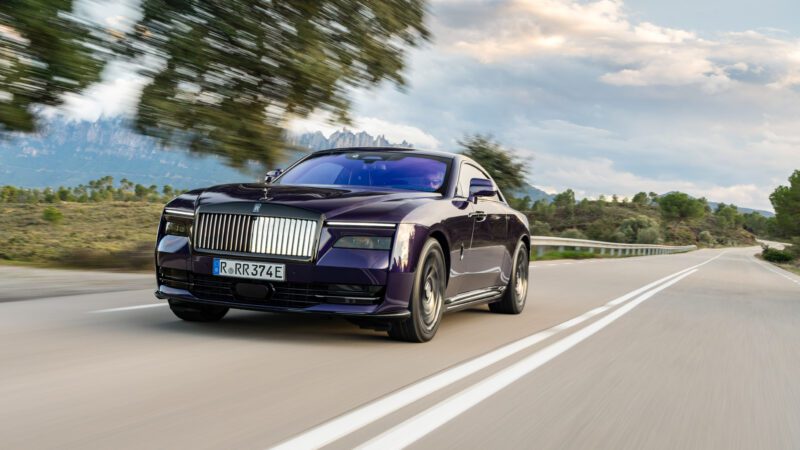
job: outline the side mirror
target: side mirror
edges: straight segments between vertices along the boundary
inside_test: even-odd
[[[470,181],[469,196],[469,200],[470,200],[476,203],[479,197],[492,197],[496,195],[496,191],[491,181],[487,179],[477,178],[472,178]]]
[[[269,184],[273,182],[282,172],[282,170],[280,169],[276,169],[267,172],[264,180],[265,184]]]

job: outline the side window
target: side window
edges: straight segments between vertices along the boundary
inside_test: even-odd
[[[473,165],[464,163],[461,167],[457,188],[456,196],[465,197],[469,197],[469,188],[471,179],[476,178],[489,179],[486,174]],[[500,201],[500,197],[496,194],[495,196],[487,199],[498,201]]]
[[[456,194],[456,196],[465,197],[469,197],[469,186],[472,178],[486,178],[486,176],[473,166],[469,164],[462,164],[460,172]]]

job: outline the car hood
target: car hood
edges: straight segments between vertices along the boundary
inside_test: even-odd
[[[363,189],[346,187],[290,186],[255,184],[230,184],[211,187],[201,192],[195,206],[216,205],[237,202],[247,202],[282,205],[300,208],[320,213],[327,219],[392,222],[401,222],[406,215],[421,204],[443,198],[441,194],[409,191]]]

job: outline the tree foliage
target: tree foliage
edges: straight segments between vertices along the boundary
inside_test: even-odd
[[[348,123],[348,95],[354,88],[373,87],[386,79],[402,87],[405,52],[430,37],[424,24],[425,0],[142,0],[142,17],[126,34],[93,41],[94,47],[112,51],[116,56],[136,63],[149,80],[139,100],[135,124],[137,129],[159,139],[163,144],[184,146],[198,153],[219,155],[232,166],[241,167],[249,160],[273,163],[283,148],[283,130],[288,120],[318,111],[326,112],[339,122]],[[31,131],[30,105],[59,103],[63,91],[79,91],[97,78],[100,66],[80,40],[88,37],[88,31],[62,14],[71,10],[72,0],[11,0],[0,3],[1,21],[24,38],[17,43],[1,30],[0,56],[10,48],[20,62],[30,54],[39,64],[21,64],[9,74],[0,73],[0,91],[13,90],[13,80],[22,80],[25,92],[13,92],[12,111],[0,111],[0,120],[8,128]]]
[[[777,230],[779,234],[785,237],[796,237],[800,236],[800,170],[796,170],[788,179],[790,185],[777,187],[770,197],[774,209],[776,214],[775,218]]]
[[[508,195],[526,185],[525,177],[528,170],[525,163],[517,158],[510,150],[506,149],[490,136],[477,134],[466,137],[458,143],[463,148],[462,154],[471,158],[477,162],[488,171],[502,192]]]
[[[175,190],[171,185],[164,185],[160,194],[157,185],[145,186],[123,178],[120,182],[118,187],[116,187],[112,176],[106,176],[96,180],[89,181],[87,185],[82,184],[75,187],[65,187],[38,189],[31,189],[12,186],[0,186],[0,203],[25,203],[30,204],[43,203],[76,202],[82,203],[115,201],[163,203],[168,201],[181,192]]]
[[[662,216],[667,220],[683,220],[703,217],[706,212],[707,202],[703,199],[695,199],[685,193],[679,192],[671,192],[659,198],[658,203]]]
[[[70,15],[73,5],[73,0],[2,0],[0,4],[0,131],[18,131],[29,132],[35,130],[35,107],[40,106],[55,106],[62,103],[64,94],[79,92],[92,83],[98,81],[102,70],[104,53],[97,50],[99,44],[108,43],[102,39],[102,35],[87,24],[79,21]]]

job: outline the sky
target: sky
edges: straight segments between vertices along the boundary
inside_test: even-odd
[[[428,21],[435,40],[411,52],[405,74],[409,85],[401,92],[390,84],[368,91],[354,92],[354,129],[385,135],[392,141],[406,140],[424,149],[458,150],[457,141],[470,133],[489,133],[529,164],[528,182],[551,192],[572,188],[580,197],[629,196],[641,191],[662,193],[675,190],[741,206],[770,209],[769,194],[800,166],[800,20],[800,2],[784,0],[625,0],[433,0]],[[130,112],[137,93],[146,82],[119,64],[107,68],[105,82],[80,97],[70,97],[65,110],[84,119]],[[128,6],[83,2],[86,13],[107,21],[137,13]],[[337,128],[319,115],[292,123],[293,131],[332,131]]]

